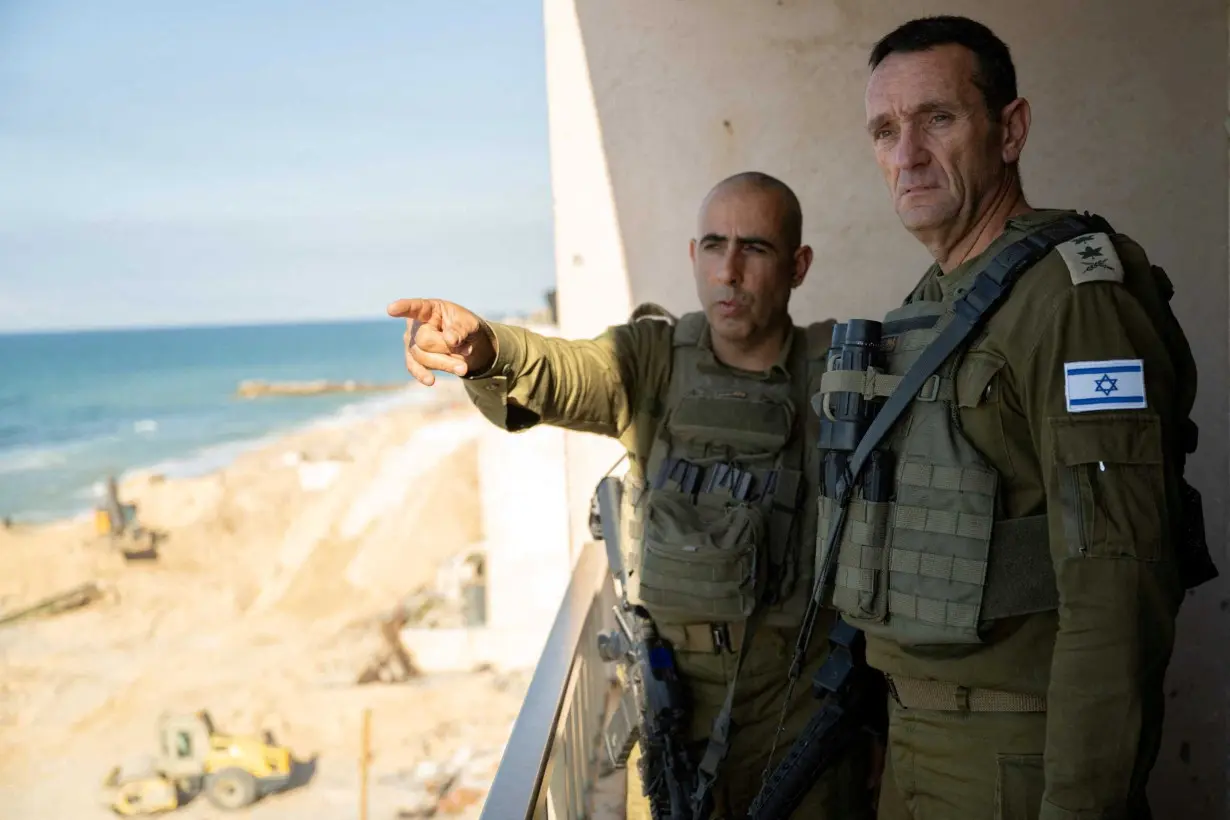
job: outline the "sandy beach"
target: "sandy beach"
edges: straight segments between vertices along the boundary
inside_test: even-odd
[[[364,709],[371,709],[370,818],[391,819],[421,799],[422,783],[432,769],[451,763],[463,772],[436,816],[474,817],[522,699],[530,674],[486,672],[417,675],[400,682],[357,683],[364,670],[387,649],[379,624],[484,538],[479,510],[476,436],[485,424],[456,385],[440,385],[432,404],[399,407],[376,417],[317,425],[250,452],[219,472],[184,480],[137,473],[122,484],[122,499],[136,505],[140,524],[160,534],[157,559],[126,561],[88,519],[0,530],[0,615],[86,582],[97,584],[101,597],[80,609],[0,626],[0,816],[17,820],[80,820],[112,816],[103,803],[102,780],[113,765],[156,752],[158,714],[206,709],[222,732],[259,735],[267,730],[301,762],[306,784],[228,816],[199,798],[169,817],[333,818],[358,816],[360,730]]]

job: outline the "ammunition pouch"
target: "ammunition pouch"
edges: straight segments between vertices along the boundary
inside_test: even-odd
[[[703,494],[698,497],[672,490],[651,488],[644,494],[644,529],[636,603],[645,606],[661,625],[699,622],[741,622],[750,616],[764,591],[765,575],[767,519],[760,507]]]

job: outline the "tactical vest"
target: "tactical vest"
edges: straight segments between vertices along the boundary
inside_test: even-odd
[[[978,355],[995,329],[989,327],[956,350],[924,384],[882,445],[895,460],[892,500],[872,502],[856,494],[849,503],[837,550],[831,602],[853,626],[904,646],[982,644],[979,627],[987,621],[1057,609],[1058,602],[1046,514],[1010,519],[997,518],[998,473],[962,433],[959,410],[976,406],[1001,365],[996,358]],[[818,413],[830,413],[830,393],[854,390],[869,398],[890,396],[904,375],[952,320],[960,289],[943,301],[927,301],[916,294],[883,319],[881,343],[886,368],[857,372],[828,368],[815,401]],[[1205,542],[1198,494],[1182,478],[1182,455],[1178,467],[1182,525],[1175,534],[1179,569],[1188,589],[1217,576]],[[1194,381],[1194,364],[1168,304],[1173,291],[1163,271],[1155,265],[1137,287],[1152,289],[1153,314],[1183,382]],[[839,510],[836,500],[821,496],[815,562],[823,561],[830,523]],[[1073,286],[1105,278],[1122,282],[1122,272],[1107,273],[1095,266],[1074,267],[1067,257]],[[1195,430],[1190,418],[1182,418],[1185,440],[1173,448],[1186,454],[1195,450]],[[1025,256],[1015,247],[1001,250],[1004,258]],[[1190,406],[1190,395],[1178,403],[1184,417]]]
[[[809,396],[819,389],[831,323],[795,330],[788,365],[791,379],[777,367],[764,374],[739,372],[721,365],[702,341],[709,329],[700,312],[683,315],[673,328],[670,380],[642,477],[631,470],[625,478],[621,516],[630,603],[644,607],[659,625],[711,624],[717,626],[743,624],[760,605],[764,604],[764,624],[797,627],[811,592],[816,516],[806,508],[815,487],[807,485],[805,468],[815,451],[806,418]]]
[[[958,407],[974,405],[996,372],[990,361],[973,356],[981,345],[976,341],[965,353],[952,356],[927,382],[886,444],[895,457],[895,498],[891,501],[851,500],[838,551],[831,603],[852,623],[872,635],[887,637],[903,645],[980,643],[978,628],[981,621],[1055,609],[1057,597],[1048,546],[1048,526],[1045,514],[1004,521],[995,519],[999,475],[965,437],[959,425]],[[887,396],[951,317],[951,302],[913,301],[887,314],[881,333],[887,372],[859,373],[829,370],[822,380],[821,397],[833,391],[857,390],[869,396]],[[821,560],[828,528],[836,509],[836,501],[822,496],[816,553]]]

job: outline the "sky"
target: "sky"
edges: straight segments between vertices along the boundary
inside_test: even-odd
[[[445,297],[486,313],[538,309],[554,280],[541,0],[388,1],[239,0],[181,3],[150,0],[0,0],[0,331],[185,325],[382,317],[390,300],[413,296]]]

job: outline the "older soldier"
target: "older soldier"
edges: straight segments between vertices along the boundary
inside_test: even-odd
[[[1024,196],[1018,164],[1030,129],[1030,105],[1018,95],[1009,49],[985,26],[957,16],[907,22],[873,46],[865,98],[868,134],[900,220],[936,260],[907,298],[882,324],[881,369],[862,386],[892,410],[893,379],[900,379],[902,412],[881,446],[894,463],[891,504],[851,498],[850,521],[838,547],[832,600],[847,620],[866,631],[869,664],[887,674],[890,690],[889,757],[880,817],[920,820],[1118,820],[1150,817],[1145,791],[1162,730],[1163,686],[1183,590],[1213,575],[1200,532],[1199,496],[1182,479],[1185,456],[1194,449],[1195,366],[1186,340],[1168,305],[1171,283],[1140,246],[1096,216],[1032,208]],[[829,386],[850,392],[861,387],[850,381]]]
[[[432,370],[460,375],[475,405],[492,423],[511,432],[544,423],[616,438],[626,446],[630,464],[624,487],[631,518],[625,524],[630,599],[644,606],[673,648],[692,703],[690,742],[696,762],[720,760],[711,792],[715,818],[742,818],[760,785],[783,706],[792,644],[811,588],[815,537],[815,416],[808,412],[810,395],[818,388],[832,322],[796,327],[787,308],[792,291],[804,282],[813,251],[801,242],[801,214],[797,198],[784,183],[762,174],[746,172],[719,183],[704,199],[690,253],[701,310],[663,321],[663,311],[642,305],[631,320],[589,340],[558,340],[480,318],[459,305],[432,299],[398,300],[388,314],[408,319],[406,367],[423,385],[433,384]],[[846,820],[870,817],[870,755],[865,742],[814,786],[795,816]],[[811,694],[801,687],[792,698],[776,761],[813,712]],[[708,742],[715,721],[732,692],[734,732],[725,758]],[[806,660],[809,677],[827,654],[821,640]]]

